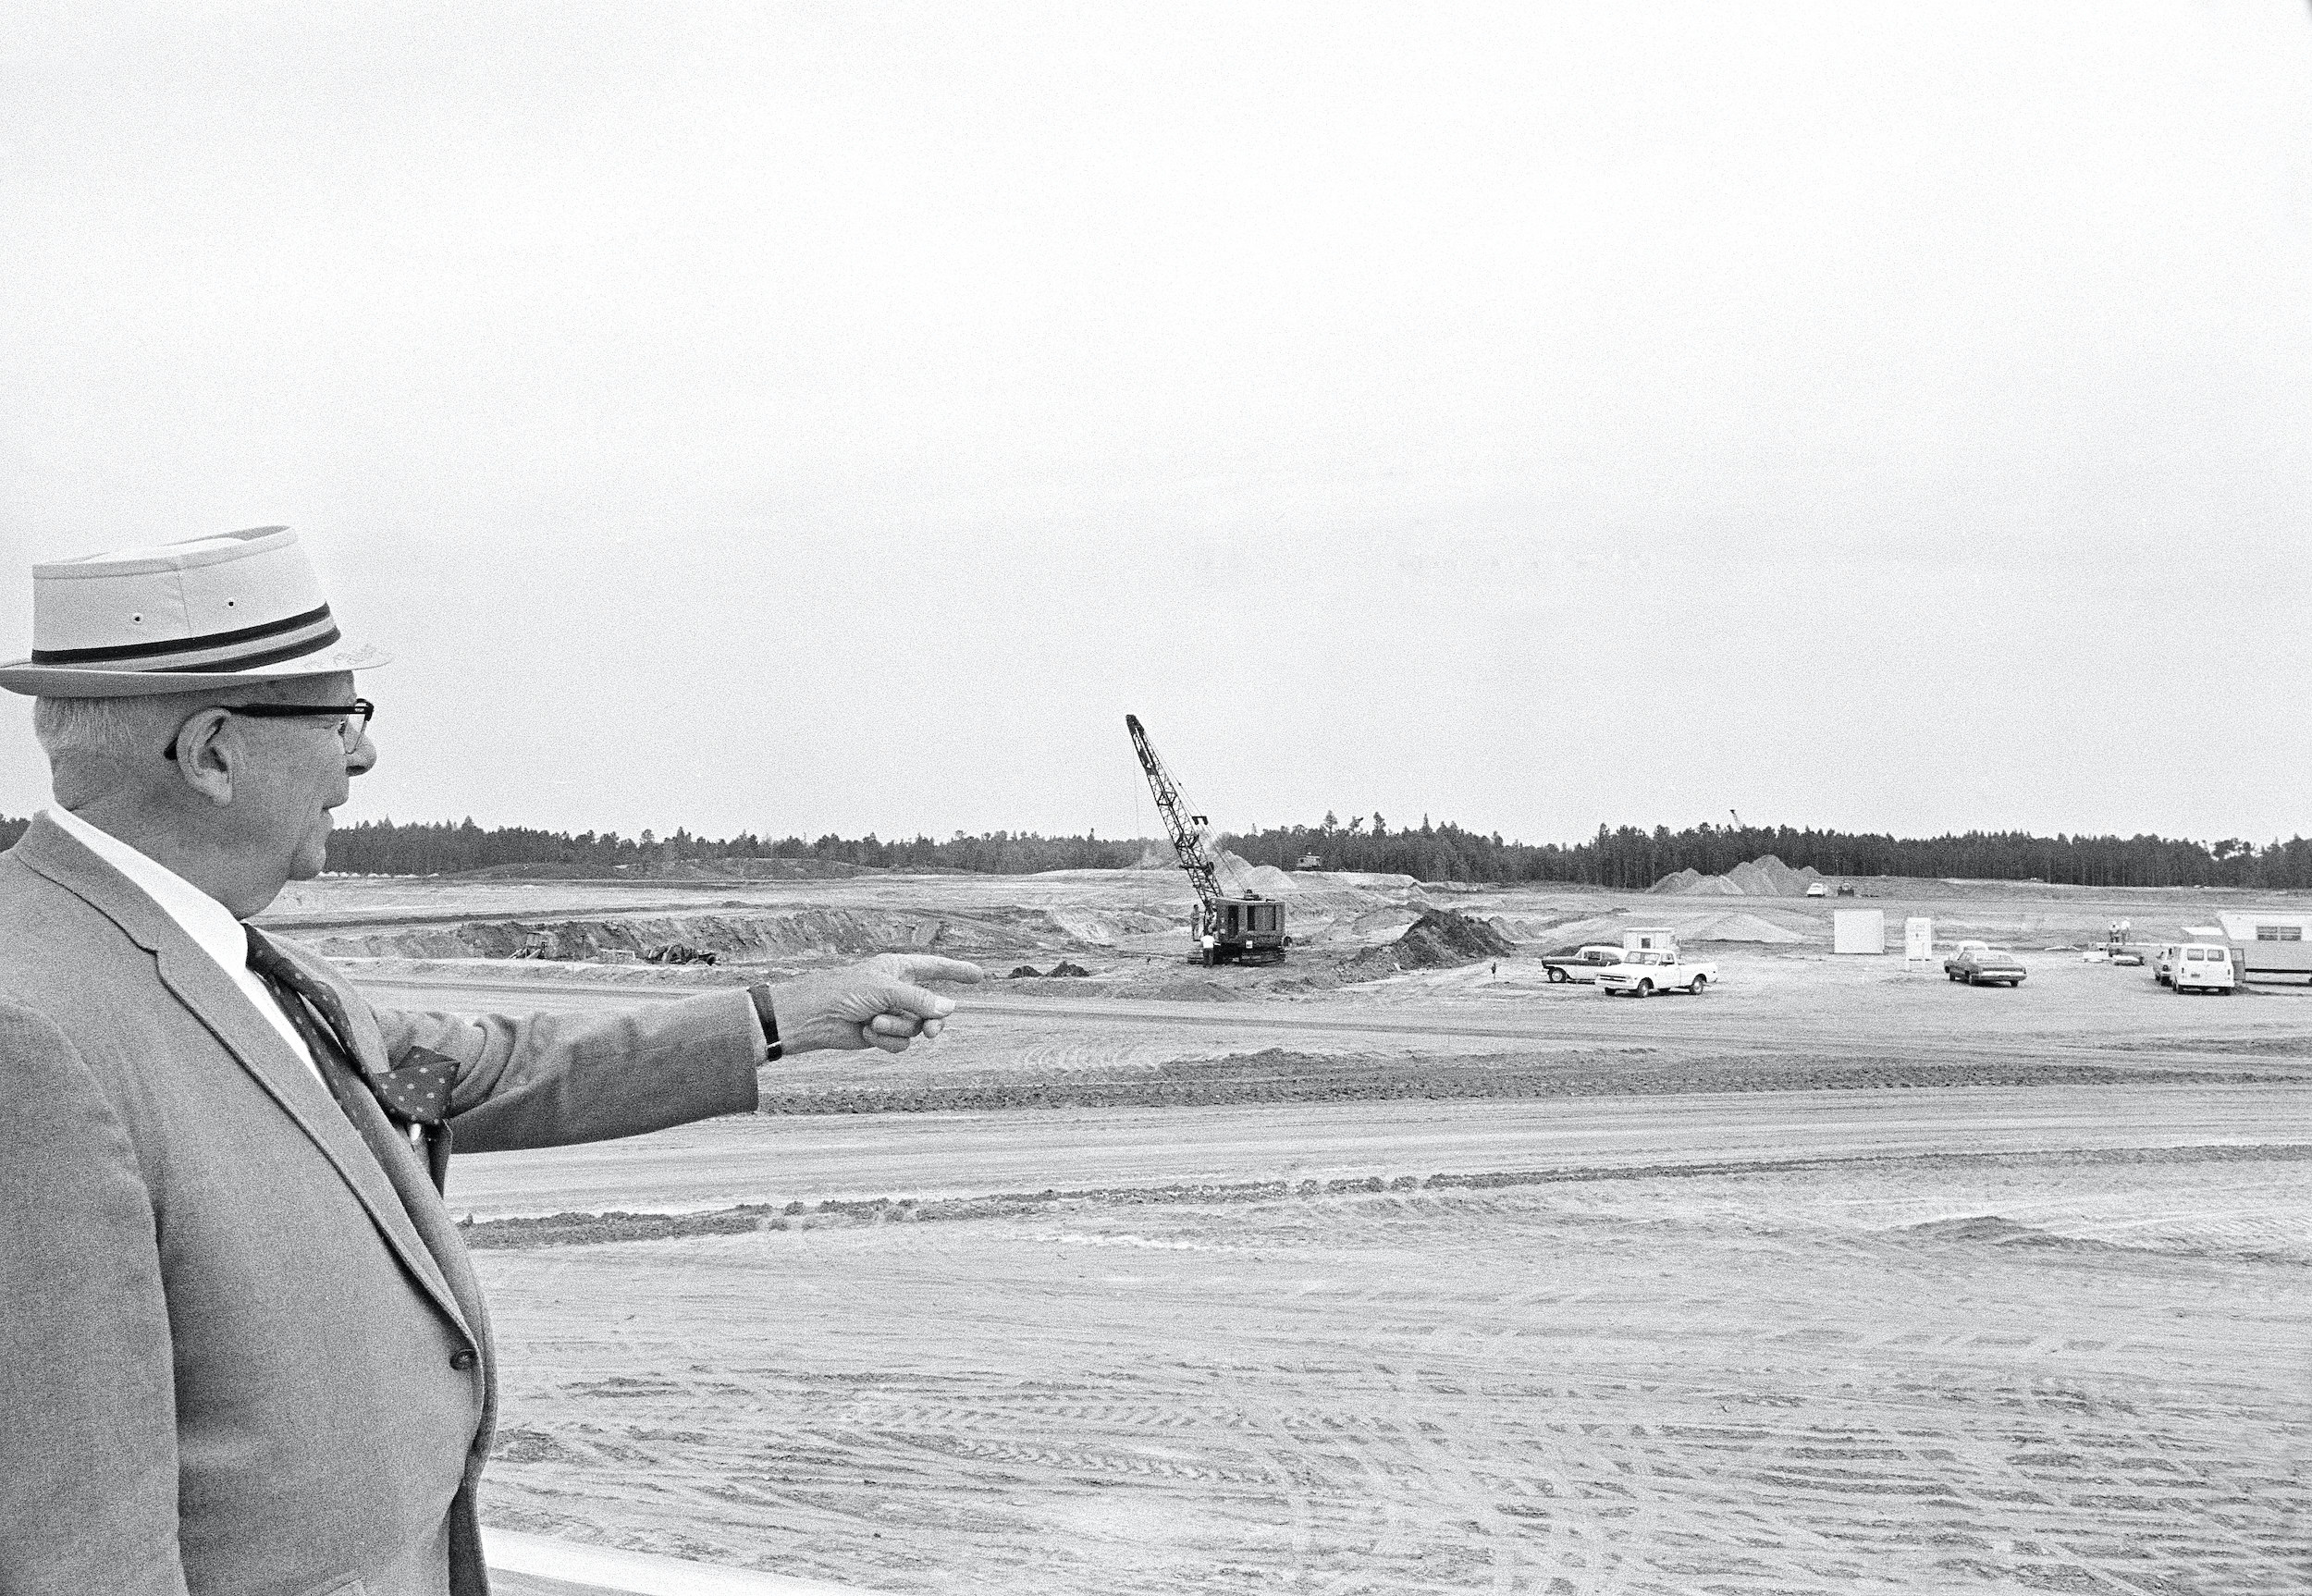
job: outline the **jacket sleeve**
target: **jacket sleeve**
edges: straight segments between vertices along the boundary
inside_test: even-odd
[[[128,1132],[68,1038],[43,1014],[0,998],[0,1590],[11,1596],[184,1596],[178,1541],[178,1469],[171,1339],[153,1205]]]
[[[638,1135],[712,1116],[754,1111],[757,1102],[756,1071],[767,1051],[760,1023],[746,993],[735,990],[711,993],[623,1013],[466,1016],[406,1011],[375,1011],[389,1059],[399,1064],[419,1047],[457,1060],[461,1069],[450,1104],[456,1150],[461,1153],[557,1146]]]

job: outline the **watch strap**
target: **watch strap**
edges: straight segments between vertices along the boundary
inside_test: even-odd
[[[783,1051],[776,1019],[770,988],[766,983],[756,983],[747,988],[767,1045],[767,1062],[781,1060]]]

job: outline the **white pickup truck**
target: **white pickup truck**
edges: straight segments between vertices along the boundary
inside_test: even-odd
[[[1672,990],[1681,990],[1700,996],[1718,975],[1716,964],[1684,960],[1676,950],[1626,950],[1622,963],[1599,971],[1594,980],[1606,994],[1629,994],[1644,997]]]

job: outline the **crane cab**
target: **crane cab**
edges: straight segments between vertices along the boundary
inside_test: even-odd
[[[1198,940],[1202,962],[1209,965],[1229,963],[1270,963],[1283,960],[1287,940],[1284,928],[1283,904],[1277,901],[1255,897],[1236,898],[1220,897],[1199,915]]]

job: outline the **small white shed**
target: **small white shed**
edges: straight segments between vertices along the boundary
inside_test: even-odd
[[[1886,950],[1885,912],[1881,910],[1838,910],[1833,914],[1834,954],[1884,955]]]

